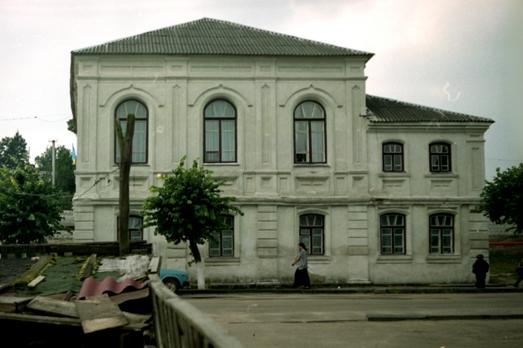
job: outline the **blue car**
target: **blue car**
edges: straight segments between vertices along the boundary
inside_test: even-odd
[[[176,292],[181,289],[189,286],[189,277],[187,272],[174,269],[160,269],[160,278],[162,281],[171,291]]]

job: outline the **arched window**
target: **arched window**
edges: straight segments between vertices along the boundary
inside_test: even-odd
[[[382,147],[383,165],[383,172],[403,172],[404,170],[403,144],[395,142],[386,142],[388,143],[383,143]]]
[[[294,111],[294,163],[326,163],[326,125],[325,112],[323,108],[319,103],[312,101],[305,101],[298,105]]]
[[[430,253],[441,254],[450,254],[454,252],[454,216],[451,214],[439,213],[441,214],[433,214],[429,216],[430,249]]]
[[[380,249],[382,255],[399,255],[406,254],[406,232],[405,215],[396,213],[390,213],[380,215]]]
[[[204,109],[204,162],[209,163],[217,163],[236,162],[237,157],[236,150],[236,110],[232,104],[225,100],[218,99],[210,102]]]
[[[307,248],[310,255],[324,255],[324,216],[319,214],[304,214],[300,216],[300,221],[299,240],[304,243]]]
[[[446,143],[433,143],[429,145],[430,167],[430,171],[438,173],[439,172],[451,172],[451,148],[450,144]]]
[[[132,163],[137,164],[143,164],[147,163],[148,143],[148,111],[145,105],[139,101],[134,99],[129,99],[120,103],[115,110],[115,117],[119,122],[123,132],[125,135],[127,115],[134,114],[135,118],[135,125],[133,137],[132,154]],[[115,128],[115,162],[118,163],[120,159],[120,147],[117,138]]]

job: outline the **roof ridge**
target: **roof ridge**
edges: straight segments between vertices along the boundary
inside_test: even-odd
[[[414,103],[399,100],[385,97],[368,94],[366,94],[367,97],[381,99],[395,103],[414,107],[425,110],[433,111],[441,114],[442,117],[447,117],[444,113],[452,114],[458,116],[463,116],[476,118],[485,121],[489,121],[493,122],[493,120],[483,116],[472,115],[454,111],[442,109]]]

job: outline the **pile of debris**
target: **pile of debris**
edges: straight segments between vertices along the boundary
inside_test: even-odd
[[[16,269],[14,260],[0,260],[0,324],[2,328],[2,347],[106,347],[143,347],[154,343],[151,314],[152,307],[148,284],[148,274],[158,272],[160,258],[143,255],[133,255],[123,258],[99,258],[93,254],[88,257],[82,257],[47,255],[32,259],[30,268],[21,274],[14,276],[8,272]],[[19,261],[27,265],[28,259]]]

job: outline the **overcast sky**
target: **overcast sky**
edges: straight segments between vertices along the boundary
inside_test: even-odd
[[[69,148],[76,143],[75,135],[67,131],[66,120],[71,118],[69,88],[70,51],[124,37],[205,17],[217,18],[274,31],[375,53],[366,68],[368,93],[475,115],[490,117],[497,122],[487,132],[486,162],[488,178],[493,175],[496,167],[504,168],[523,162],[523,0],[441,0],[437,1],[405,0],[193,0],[81,0],[0,0],[0,131],[0,138],[14,135],[17,129],[29,143],[31,159],[43,152],[52,139]]]

